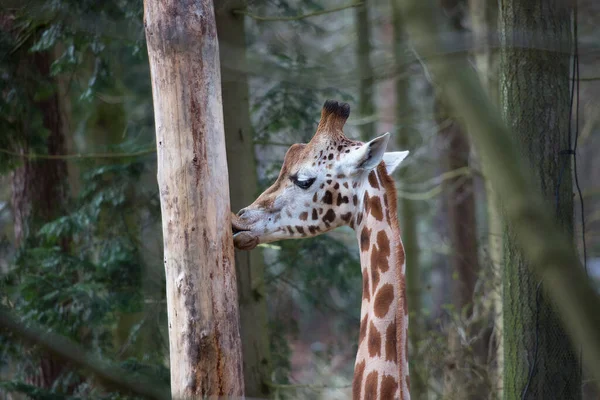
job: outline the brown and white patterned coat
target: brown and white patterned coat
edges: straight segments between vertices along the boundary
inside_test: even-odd
[[[389,137],[387,133],[367,143],[349,140],[342,132],[350,111],[349,104],[327,101],[322,110],[321,119],[316,132],[309,144],[293,144],[287,152],[278,178],[274,184],[258,197],[256,201],[233,217],[234,242],[237,248],[249,250],[259,244],[279,240],[315,236],[346,224],[356,231],[360,247],[360,256],[363,279],[363,293],[359,342],[353,382],[353,399],[410,399],[407,353],[407,336],[408,320],[405,291],[405,259],[397,218],[395,185],[390,175],[409,152],[385,152]]]

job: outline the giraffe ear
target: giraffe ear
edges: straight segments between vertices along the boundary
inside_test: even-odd
[[[383,158],[386,168],[388,174],[391,175],[402,161],[409,155],[409,151],[402,151],[398,152],[388,152],[384,153]]]
[[[358,160],[357,165],[358,168],[369,170],[376,168],[383,158],[389,139],[390,134],[388,132],[366,143],[361,147],[357,156]]]

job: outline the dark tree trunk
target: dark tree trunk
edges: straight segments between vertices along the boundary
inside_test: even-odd
[[[375,109],[373,101],[374,81],[374,74],[370,59],[371,53],[371,37],[369,15],[369,1],[363,1],[361,5],[355,7],[355,22],[357,37],[357,56],[359,80],[359,93],[358,97],[360,119],[366,119],[361,122],[360,129],[362,140],[370,140],[375,137],[375,121],[374,117]]]
[[[565,231],[572,237],[573,204],[572,199],[571,158],[560,153],[570,148],[568,129],[570,108],[569,101],[570,56],[571,46],[571,9],[568,2],[539,0],[525,3],[517,0],[500,0],[500,26],[502,45],[500,72],[501,102],[505,118],[514,133],[519,152],[529,163],[538,188],[555,210],[555,214]],[[504,330],[505,364],[504,397],[508,399],[519,398],[547,398],[576,399],[581,397],[581,378],[577,354],[573,350],[558,317],[544,292],[544,282],[539,280],[528,267],[511,228],[509,226],[505,250],[506,267],[504,277]]]
[[[258,192],[258,180],[256,170],[252,127],[250,116],[249,94],[246,55],[246,37],[244,27],[245,16],[233,14],[232,9],[243,9],[244,3],[240,1],[226,3],[225,7],[216,9],[216,20],[220,47],[224,121],[228,168],[230,174],[229,185],[232,210],[236,211],[253,202]],[[271,380],[271,370],[263,255],[259,248],[250,252],[235,250],[235,261],[239,295],[240,321],[244,367],[244,378],[246,395],[261,398],[269,397],[270,390],[268,384]]]
[[[20,166],[12,172],[12,205],[14,217],[14,229],[16,246],[20,246],[27,237],[34,232],[43,224],[57,217],[65,210],[67,198],[67,186],[68,179],[66,162],[62,160],[32,159],[23,157]],[[65,154],[66,150],[58,91],[54,90],[52,94],[43,100],[32,103],[36,109],[40,111],[42,116],[43,127],[46,131],[45,147],[46,153],[50,155]],[[48,79],[50,70],[51,58],[50,53],[34,53],[30,55],[24,55],[19,69],[23,76],[24,80],[35,79]],[[25,154],[43,151],[32,148],[32,143],[37,142],[39,138],[43,136],[42,132],[35,131],[29,120],[22,120],[23,131],[22,140],[18,142],[19,146],[18,152]],[[32,100],[35,93],[30,93]]]
[[[15,247],[23,247],[29,239],[33,239],[38,229],[44,224],[53,220],[66,212],[68,197],[68,177],[66,161],[59,159],[29,159],[26,154],[39,153],[50,155],[60,155],[66,153],[64,122],[57,82],[52,80],[48,83],[53,86],[51,94],[41,100],[35,100],[38,84],[50,79],[51,52],[29,54],[23,51],[18,54],[20,58],[17,72],[27,95],[26,101],[30,102],[32,115],[22,116],[18,124],[22,127],[21,137],[16,140],[18,152],[24,155],[20,160],[20,165],[11,173],[11,204],[13,212]],[[51,388],[64,369],[64,364],[50,354],[40,353],[36,368],[32,370],[26,378],[31,384],[47,389]],[[42,128],[31,122],[37,120],[37,112],[41,118]],[[69,240],[64,238],[60,245],[66,250]]]

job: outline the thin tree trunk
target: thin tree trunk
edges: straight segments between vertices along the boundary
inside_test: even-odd
[[[461,317],[459,321],[469,321],[465,334],[470,340],[480,328],[480,324],[469,320],[472,316],[475,286],[479,276],[477,229],[474,182],[472,176],[461,176],[445,181],[450,240],[452,245],[451,268],[454,278],[452,282],[452,300],[455,312]],[[474,363],[479,364],[486,354],[480,338],[472,342],[468,348],[455,328],[451,329],[449,335],[450,360],[446,363],[444,393],[448,398],[465,399],[480,399],[485,397],[479,376],[473,373]],[[449,111],[438,92],[436,120],[443,127],[440,131],[441,140],[446,144],[443,151],[447,157],[445,167],[448,172],[469,167],[470,144],[463,127]],[[466,31],[462,25],[463,12],[461,11],[464,0],[446,0],[441,3],[450,17],[449,29],[460,37]]]
[[[422,338],[420,265],[419,260],[419,247],[417,230],[418,208],[414,201],[401,196],[400,201],[400,225],[405,253],[406,271],[406,288],[410,319],[408,334],[412,352],[409,357],[411,390],[411,398],[419,400],[427,397],[427,383],[426,368],[417,361],[422,360],[419,343]],[[409,81],[405,77],[401,76],[396,79],[396,111],[395,109],[398,149],[414,151],[414,132],[411,128],[411,121],[413,120]],[[398,66],[406,64],[406,42],[401,13],[396,2],[392,0],[394,34],[393,39],[395,63]],[[399,170],[400,181],[404,182],[416,173],[412,162]]]
[[[242,396],[244,392],[242,356],[239,328],[237,285],[235,273],[226,160],[217,34],[212,1],[182,2],[171,0],[146,0],[144,4],[146,33],[152,80],[157,145],[158,179],[161,201],[169,326],[171,391],[174,398],[203,398],[207,396]]]
[[[503,48],[500,68],[501,102],[505,119],[514,132],[518,151],[529,163],[537,188],[554,210],[553,214],[571,240],[573,233],[573,215],[571,161],[569,155],[561,155],[562,151],[570,149],[568,130],[570,108],[569,99],[571,35],[570,23],[571,9],[567,2],[538,0],[526,4],[516,0],[500,0],[500,28]],[[505,365],[504,398],[549,398],[576,399],[581,397],[581,379],[577,353],[572,348],[560,321],[543,289],[546,282],[533,275],[517,242],[513,227],[509,225],[505,248],[504,299],[504,327]]]
[[[503,250],[503,226],[496,194],[488,177],[490,172],[485,169],[487,164],[483,164],[487,205],[488,250],[485,260],[489,263],[491,281],[485,293],[491,293],[491,299],[488,308],[493,309],[494,319],[494,328],[493,335],[495,347],[495,369],[493,374],[492,389],[495,398],[502,398],[504,351],[503,343],[502,280]],[[498,105],[498,84],[497,53],[494,49],[497,36],[498,5],[496,1],[482,0],[469,0],[469,4],[474,46],[474,55],[478,73],[483,86],[492,102]]]
[[[20,247],[26,238],[45,223],[59,216],[66,208],[68,182],[66,161],[62,160],[34,160],[27,158],[22,158],[22,165],[12,172],[12,205],[14,217],[15,244]],[[65,153],[65,136],[63,130],[64,124],[61,115],[58,90],[43,100],[34,102],[34,106],[41,111],[43,127],[47,130],[46,147],[47,154],[54,155]],[[45,52],[24,56],[20,69],[25,80],[36,79],[48,79],[49,75],[51,62],[50,53]],[[24,154],[38,152],[30,146],[43,133],[35,132],[30,120],[22,121],[23,133],[19,151]]]
[[[359,79],[359,97],[358,101],[359,109],[359,117],[363,120],[360,126],[361,138],[364,140],[370,140],[376,136],[375,131],[375,109],[373,101],[374,85],[374,74],[370,59],[371,51],[371,37],[369,15],[368,10],[369,2],[365,0],[361,5],[355,7],[355,22],[357,37],[357,55]]]
[[[230,175],[229,185],[232,210],[238,210],[255,200],[258,187],[250,112],[246,54],[246,39],[244,21],[244,16],[233,14],[232,10],[244,6],[243,1],[227,2],[225,8],[216,10],[216,19],[221,55],[221,69],[226,148]],[[246,396],[264,398],[269,397],[270,391],[271,369],[263,255],[259,248],[251,252],[235,250],[235,261],[239,295],[240,321],[244,367],[244,377]]]
[[[12,194],[11,201],[14,219],[14,234],[16,247],[23,247],[29,239],[35,238],[36,233],[41,226],[53,220],[66,211],[68,198],[68,181],[67,166],[65,160],[34,160],[24,157],[21,161],[21,165],[12,172],[11,177]],[[52,94],[42,100],[35,101],[35,92],[28,93],[29,99],[25,99],[41,113],[43,127],[47,132],[44,147],[48,155],[60,155],[66,152],[64,115],[61,110],[60,95],[55,80],[49,82],[54,85]],[[52,60],[50,52],[28,54],[20,51],[19,71],[25,87],[31,82],[50,79],[50,67]],[[60,360],[49,354],[42,352],[39,356],[38,366],[27,377],[27,381],[42,388],[50,389],[66,367]],[[32,144],[40,141],[44,134],[32,122],[33,118],[20,121],[23,130],[18,151],[23,154],[40,152],[40,149],[32,149]],[[63,250],[67,248],[69,240],[64,238],[61,243]]]

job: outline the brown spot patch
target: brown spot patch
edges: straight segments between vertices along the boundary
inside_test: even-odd
[[[313,202],[317,202],[318,196],[317,198],[317,194],[316,191],[314,195],[313,196],[312,202],[313,200]]]
[[[362,273],[363,277],[363,282],[362,280],[363,286],[363,292],[362,296],[364,300],[370,301],[370,294],[369,277],[368,270],[369,269],[365,268]],[[362,326],[361,324],[361,328],[362,330]]]
[[[358,198],[356,194],[354,195],[353,196],[353,205],[356,206],[357,206],[358,202]]]
[[[383,212],[380,198],[376,196],[372,196],[370,200],[370,212],[371,214],[376,220],[381,221],[383,220]]]
[[[365,315],[362,320],[360,325],[359,338],[359,347],[360,345],[366,336],[367,329],[368,325],[368,314],[365,314]]]
[[[377,270],[383,272],[387,271],[389,268],[388,261],[387,257],[384,257],[382,253],[378,249],[374,243],[371,250],[371,254],[370,265],[373,270]]]
[[[332,183],[332,180],[330,179],[325,182],[328,184],[328,185]]]
[[[370,323],[368,335],[368,349],[370,357],[381,356],[381,334],[377,329],[372,320]]]
[[[336,216],[334,211],[333,209],[329,209],[325,214],[322,219],[325,223],[329,223],[334,221]]]
[[[385,231],[383,230],[382,230],[377,233],[377,245],[379,249],[380,253],[382,253],[387,258],[390,254],[390,244],[389,239]]]
[[[378,269],[372,267],[370,268],[371,272],[371,276],[373,291],[374,292],[378,285],[380,278],[380,274]]]
[[[377,269],[382,272],[386,272],[389,268],[389,263],[388,258],[390,254],[389,239],[388,241],[386,233],[383,230],[378,232],[377,237],[377,246],[373,245],[371,253],[371,268]]]
[[[308,212],[302,212],[299,217],[300,220],[306,221],[308,217]]]
[[[398,388],[398,384],[396,380],[393,376],[387,375],[383,375],[381,385],[381,394],[380,399],[394,399],[394,396]]]
[[[375,171],[371,171],[368,176],[368,179],[370,186],[376,189],[379,189],[379,185],[377,177]]]
[[[388,312],[389,308],[391,304],[394,299],[394,292],[392,284],[388,284],[390,283],[384,285],[379,289],[375,295],[374,306],[374,312],[377,317],[382,318],[386,316]]]
[[[295,227],[298,232],[299,233],[304,236],[305,236],[304,228],[301,226],[295,226]]]
[[[336,190],[339,189],[339,185],[340,186],[338,182],[337,181],[333,188],[334,189]]]
[[[337,202],[336,201],[337,206],[339,206],[343,203],[349,203],[349,200],[347,196],[342,196],[341,193],[338,193]]]
[[[371,203],[370,202],[370,197],[368,193],[369,192],[365,192],[363,200],[364,206],[364,210],[367,215],[369,214],[370,210]]]
[[[328,156],[328,160],[332,160],[334,156],[333,153],[330,153]]]
[[[361,395],[363,377],[366,364],[365,359],[363,361],[357,364],[355,368],[352,387],[353,395],[353,399],[360,399]]]
[[[308,227],[309,232],[314,235],[317,231],[317,227],[311,225],[311,226]]]
[[[312,212],[312,220],[317,220],[318,218],[318,214],[316,209],[313,209]]]
[[[349,188],[348,182],[344,182],[343,185],[345,188]]]
[[[364,226],[361,232],[360,241],[360,243],[361,251],[365,252],[366,250],[367,252],[370,246],[370,238],[371,230]]]
[[[326,191],[326,192],[322,199],[322,202],[326,204],[333,204],[333,197],[331,192],[330,191]]]
[[[293,235],[294,233],[293,228],[292,230],[291,226],[286,226],[287,229],[289,233]]]
[[[344,222],[349,223],[353,213],[349,212],[345,214],[343,214],[342,213],[341,218]]]
[[[365,393],[364,400],[376,400],[380,398],[377,396],[378,376],[378,371],[372,371],[367,377],[365,383]]]
[[[386,330],[385,347],[385,360],[390,361],[397,362],[397,352],[396,345],[397,339],[396,324],[395,320],[390,323],[390,324]]]
[[[339,179],[344,179],[346,176],[343,174],[338,174],[336,177]]]

